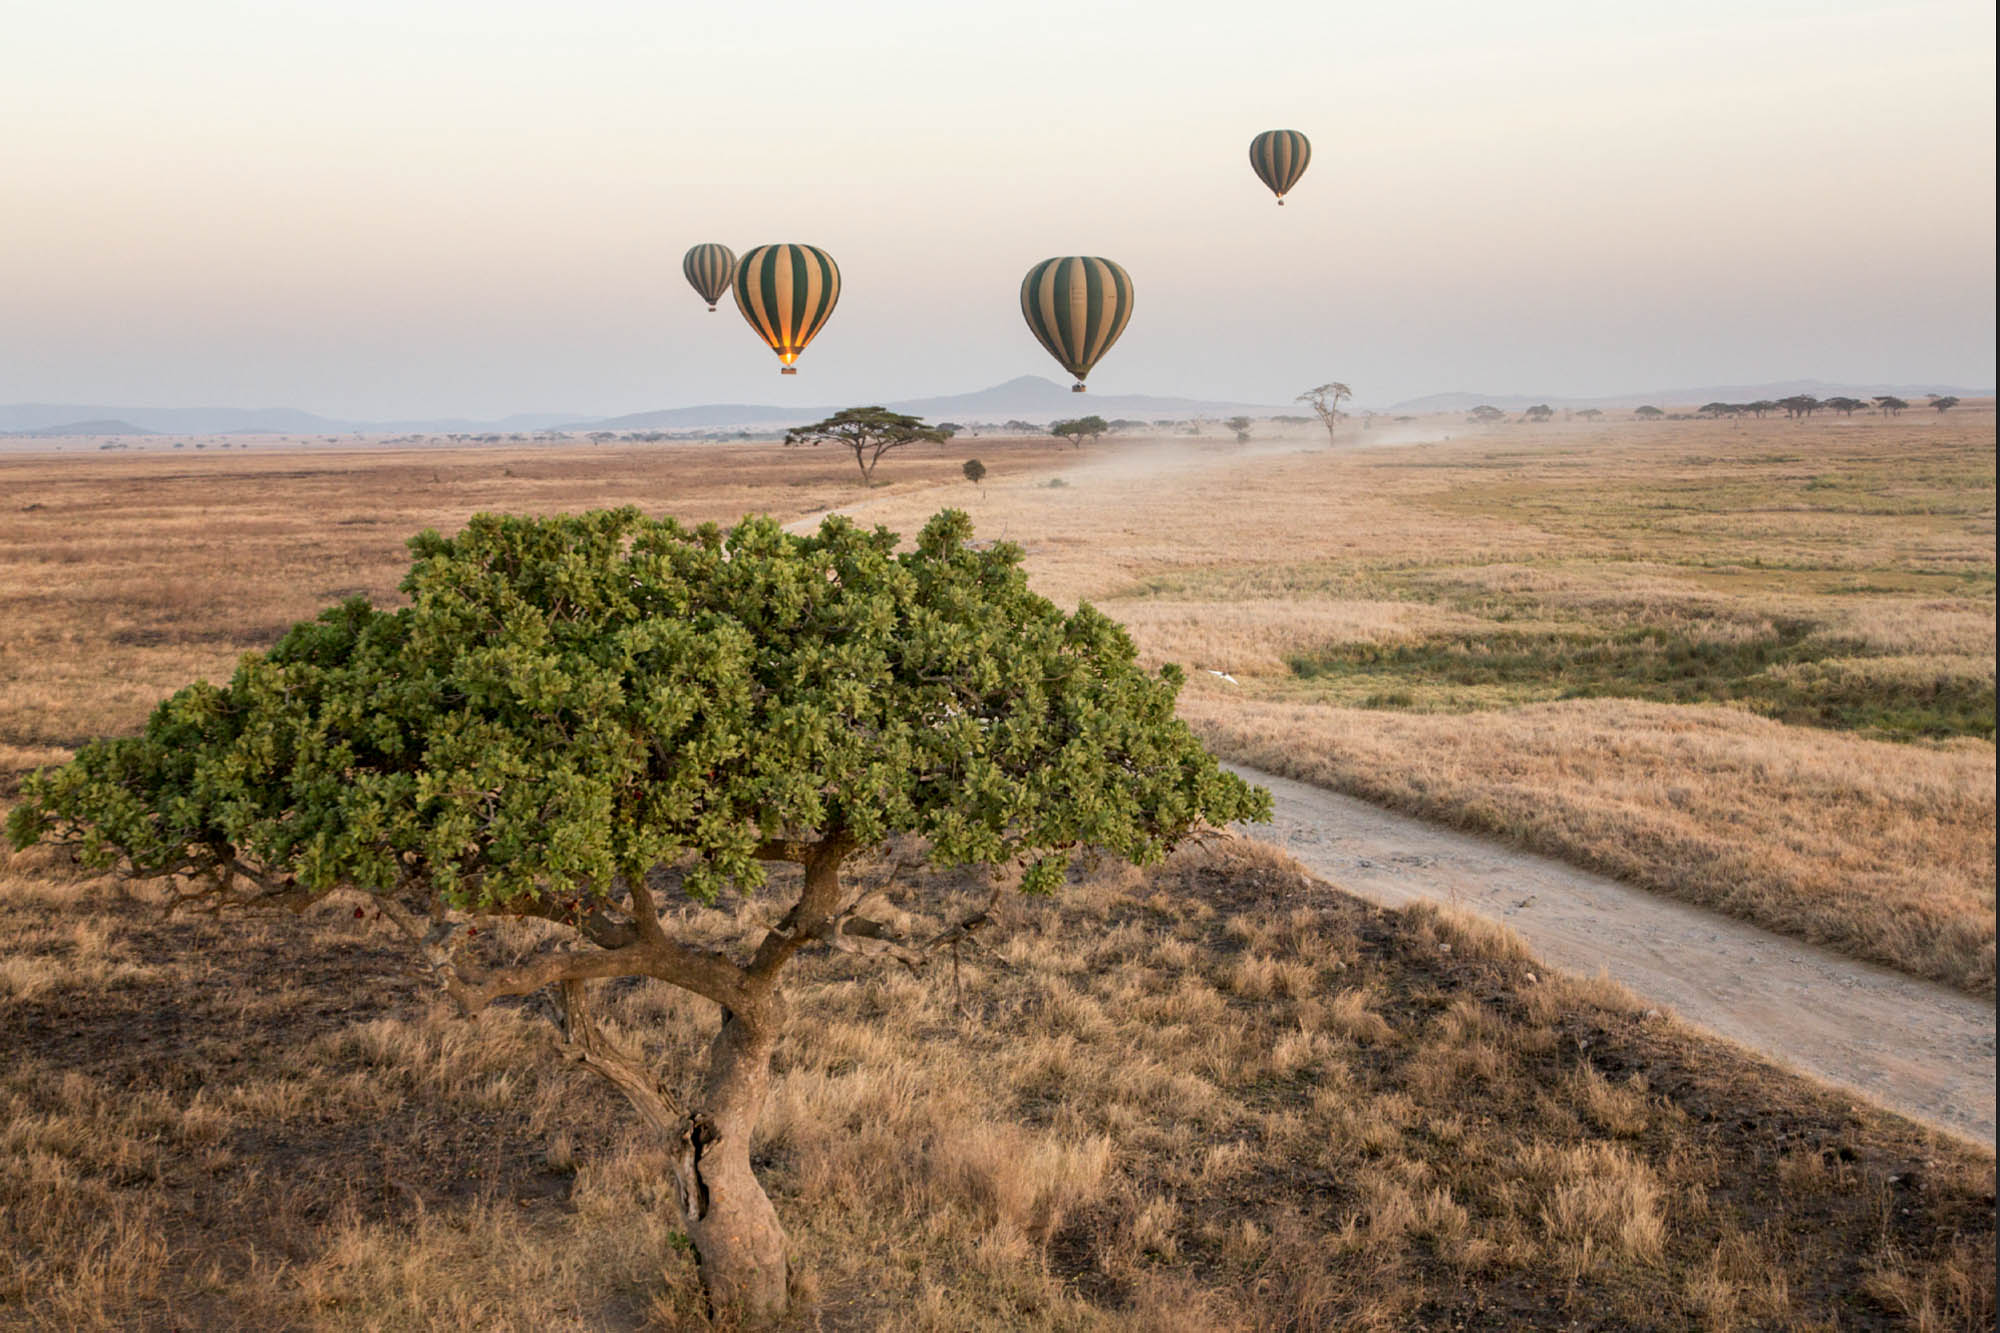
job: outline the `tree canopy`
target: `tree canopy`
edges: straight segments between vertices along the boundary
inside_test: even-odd
[[[885,453],[916,443],[944,443],[954,432],[925,425],[921,418],[892,412],[878,406],[845,409],[816,423],[787,430],[783,443],[788,445],[833,443],[851,449],[866,485],[871,484],[876,465]]]
[[[1331,446],[1335,441],[1338,421],[1345,415],[1341,410],[1341,403],[1351,397],[1351,389],[1347,384],[1340,382],[1327,382],[1308,389],[1297,396],[1295,401],[1308,404],[1327,430]]]
[[[1087,438],[1093,442],[1110,428],[1102,416],[1089,415],[1078,419],[1057,421],[1051,425],[1049,433],[1056,437],[1069,439],[1074,446],[1080,449],[1082,442]]]
[[[300,909],[338,890],[361,891],[420,952],[443,990],[465,1011],[555,985],[567,1050],[618,1086],[671,1151],[685,1223],[716,1306],[768,1318],[785,1304],[784,1236],[747,1151],[784,1015],[777,974],[807,944],[922,959],[844,901],[839,872],[845,857],[898,834],[917,835],[934,864],[1021,863],[1024,891],[1056,889],[1072,850],[1087,847],[1148,863],[1202,825],[1269,816],[1269,797],[1218,767],[1174,712],[1179,670],[1142,671],[1128,635],[1086,603],[1072,616],[1029,590],[1016,546],[975,547],[964,513],[941,512],[904,553],[895,534],[831,516],[813,536],[790,536],[768,517],[693,529],[624,509],[542,519],[478,516],[458,536],[419,535],[400,610],[353,599],[293,628],[269,653],[245,655],[227,686],[196,682],[160,704],[140,735],[88,743],[69,764],[27,777],[6,829],[17,849],[42,840],[70,847],[87,864],[170,881],[177,902]],[[652,976],[715,1001],[724,1015],[702,1087],[679,1099],[592,1022],[587,985],[612,976]],[[757,891],[775,860],[805,867],[796,898],[746,958],[680,938],[658,895]],[[567,928],[567,941],[526,957],[481,955],[464,927],[480,917],[536,917]]]
[[[1252,418],[1243,415],[1239,415],[1225,419],[1224,426],[1235,434],[1237,443],[1249,442],[1250,437],[1250,429],[1254,423]]]

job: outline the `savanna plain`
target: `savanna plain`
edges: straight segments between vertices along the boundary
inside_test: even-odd
[[[1977,995],[1994,991],[1994,412],[1971,405],[1894,417],[1469,426],[1453,418],[1346,428],[1345,438],[1036,440],[968,437],[891,456],[865,492],[841,455],[755,444],[341,450],[299,447],[0,458],[0,798],[88,738],[136,730],[154,701],[351,594],[394,605],[409,535],[484,511],[557,512],[623,503],[693,521],[845,512],[907,532],[947,503],[1025,551],[1034,585],[1061,603],[1089,600],[1129,627],[1145,659],[1188,668],[1181,710],[1216,753],[1519,844]],[[1057,899],[1009,901],[987,951],[915,977],[835,956],[803,968],[756,1159],[796,1250],[799,1327],[839,1329],[1992,1328],[1993,1155],[1746,1057],[1603,980],[1550,974],[1509,933],[1447,908],[1375,909],[1247,839],[1209,839],[1149,871],[1091,867]],[[456,1020],[405,969],[397,941],[340,902],[250,928],[161,912],[152,895],[32,850],[0,864],[0,1325],[27,1327],[614,1328],[705,1324],[660,1157],[611,1092],[553,1055],[532,1004]],[[666,1071],[697,1066],[714,1010],[656,983],[618,983],[606,1008]],[[885,914],[921,932],[987,891],[975,875],[926,873],[899,847],[868,872]],[[687,933],[728,948],[767,925],[764,899],[685,908]]]

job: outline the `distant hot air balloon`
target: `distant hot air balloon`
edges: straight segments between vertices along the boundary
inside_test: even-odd
[[[831,257],[815,246],[792,244],[776,244],[758,247],[744,256],[736,266],[735,293],[737,304],[754,331],[762,337],[783,362],[782,374],[796,374],[794,361],[830,317],[842,288],[840,273]]]
[[[1115,262],[1098,257],[1070,256],[1047,259],[1030,268],[1021,286],[1021,308],[1031,330],[1046,349],[1077,380],[1072,392],[1085,392],[1084,380],[1091,368],[1121,335],[1133,311],[1133,285],[1127,272]]]
[[[732,286],[737,256],[726,246],[715,243],[703,243],[693,247],[684,255],[683,270],[688,281],[707,303],[709,311],[714,312],[721,297]]]
[[[1311,155],[1310,143],[1304,134],[1294,130],[1272,130],[1257,134],[1250,147],[1250,161],[1257,175],[1278,196],[1277,201],[1282,207],[1285,195],[1296,185],[1309,163]]]

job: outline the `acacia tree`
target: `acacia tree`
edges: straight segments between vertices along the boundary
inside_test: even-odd
[[[1250,429],[1254,420],[1248,416],[1238,415],[1225,420],[1223,424],[1235,434],[1236,442],[1241,443],[1248,442],[1250,438]]]
[[[919,442],[944,443],[952,434],[941,428],[926,426],[921,418],[892,412],[878,406],[845,409],[816,423],[788,430],[784,439],[786,445],[834,443],[852,450],[866,486],[872,484],[872,474],[881,457],[888,452]]]
[[[1961,401],[1957,396],[1947,395],[1933,395],[1929,397],[1930,405],[1941,414],[1958,405]]]
[[[1105,419],[1096,415],[1089,415],[1078,419],[1058,421],[1052,424],[1049,432],[1052,436],[1069,439],[1075,448],[1079,449],[1086,438],[1093,442],[1110,428]]]
[[[1834,396],[1824,400],[1820,406],[1833,410],[1844,416],[1850,416],[1857,410],[1864,408],[1866,404],[1861,400],[1845,396]]]
[[[1343,414],[1340,409],[1340,404],[1351,397],[1351,389],[1346,384],[1339,382],[1328,382],[1310,389],[1297,396],[1296,401],[1308,404],[1328,432],[1330,447],[1336,443],[1336,427]]]
[[[1505,418],[1505,413],[1500,409],[1491,405],[1482,404],[1474,407],[1468,414],[1468,421],[1480,424],[1491,424],[1499,422]]]
[[[1650,405],[1641,405],[1635,409],[1634,415],[1639,418],[1651,420],[1660,418],[1665,415],[1664,411],[1656,406]]]
[[[1179,670],[1142,671],[1129,636],[1086,603],[1072,616],[1028,590],[1016,546],[974,547],[964,513],[941,512],[903,555],[896,534],[829,517],[814,536],[789,536],[770,518],[692,529],[625,509],[543,519],[479,516],[458,536],[419,535],[398,611],[353,599],[293,628],[269,653],[245,655],[226,687],[197,682],[160,704],[139,736],[88,743],[69,764],[29,776],[6,828],[14,846],[63,844],[88,864],[168,882],[170,902],[222,910],[303,909],[335,892],[361,893],[415,948],[433,980],[464,1014],[552,987],[563,1050],[617,1087],[669,1153],[684,1224],[714,1308],[762,1322],[787,1305],[786,1237],[751,1167],[750,1146],[788,1010],[778,982],[788,960],[808,945],[920,962],[979,926],[999,895],[929,942],[910,942],[857,914],[841,876],[847,860],[902,834],[923,839],[933,864],[1020,863],[1026,892],[1058,888],[1073,848],[1089,847],[1148,863],[1203,825],[1269,816],[1269,797],[1220,769],[1174,712]],[[668,1084],[595,1020],[593,984],[614,977],[653,977],[714,1002],[721,1018],[702,1076]],[[781,917],[743,952],[705,947],[678,933],[669,897],[756,891],[774,861],[804,869]],[[477,928],[510,917],[565,926],[563,941],[521,958]]]
[[[1874,401],[1882,415],[1896,415],[1910,406],[1907,401],[1893,395],[1882,395],[1874,397]]]
[[[1522,419],[1535,422],[1545,422],[1553,418],[1553,410],[1548,404],[1537,404],[1525,409]]]
[[[987,469],[981,461],[975,458],[966,460],[962,467],[963,475],[976,486],[980,485],[987,474]]]

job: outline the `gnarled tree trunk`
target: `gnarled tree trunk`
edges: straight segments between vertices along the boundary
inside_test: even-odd
[[[725,1010],[720,1031],[711,1046],[709,1074],[699,1103],[687,1115],[675,1151],[687,1230],[698,1255],[704,1287],[714,1311],[730,1314],[757,1325],[783,1315],[788,1303],[787,1243],[775,1209],[755,1175],[750,1160],[750,1143],[769,1091],[771,1058],[780,1028],[774,996],[757,1006],[766,1012],[747,1015]]]
[[[749,1154],[750,1141],[769,1091],[771,1057],[781,1026],[782,1005],[775,994],[764,997],[743,1014],[725,1010],[720,1031],[711,1046],[708,1076],[697,1104],[683,1109],[637,1055],[613,1043],[597,1025],[583,981],[564,981],[560,987],[566,1052],[621,1090],[643,1118],[670,1146],[685,1226],[696,1253],[704,1290],[712,1310],[755,1326],[777,1320],[788,1308],[789,1274],[786,1239],[774,1208],[755,1176]]]

